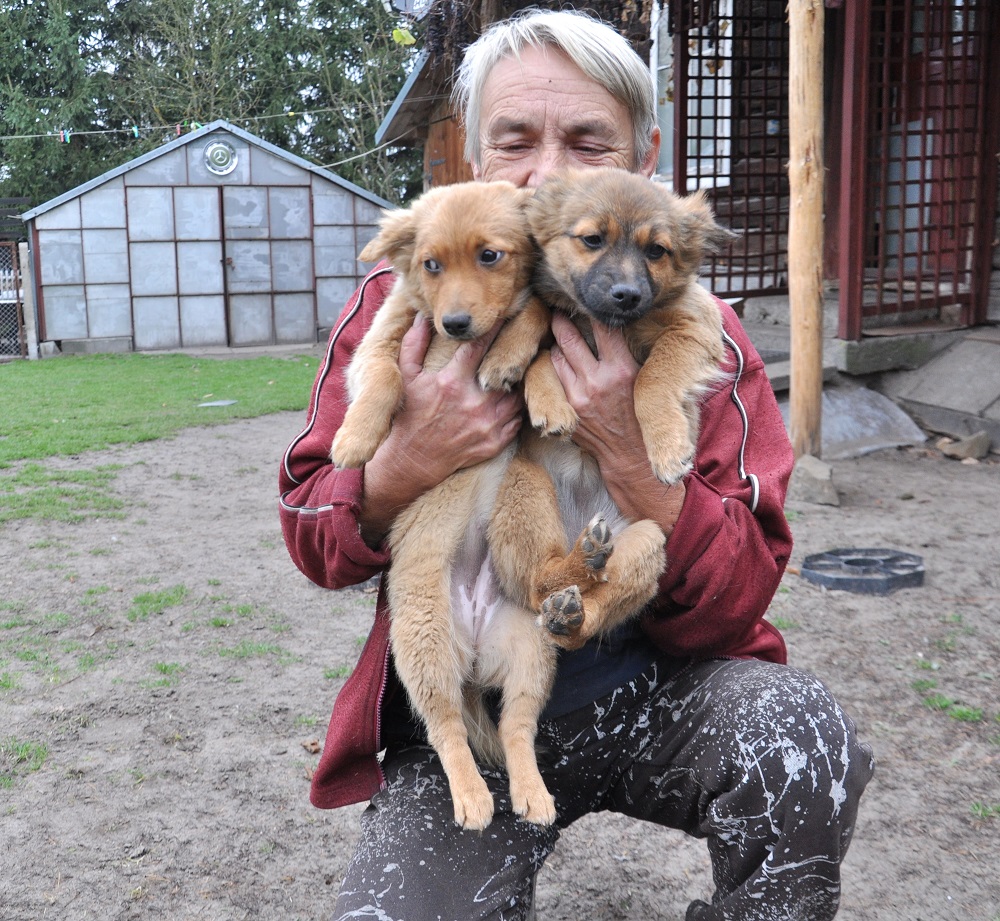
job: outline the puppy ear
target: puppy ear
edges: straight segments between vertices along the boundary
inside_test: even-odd
[[[365,246],[359,257],[359,261],[376,262],[386,256],[394,266],[401,268],[408,264],[416,243],[417,222],[412,208],[383,212],[378,235]]]
[[[681,205],[685,213],[686,232],[701,243],[701,249],[706,253],[717,253],[741,235],[717,223],[703,190],[697,192],[680,199]]]

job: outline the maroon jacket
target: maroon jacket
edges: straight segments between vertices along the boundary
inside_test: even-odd
[[[686,479],[686,500],[667,547],[668,562],[659,595],[645,614],[644,626],[651,640],[667,654],[679,657],[751,657],[783,663],[787,654],[780,633],[762,618],[782,576],[793,543],[782,507],[794,457],[763,363],[731,308],[720,300],[727,346],[725,369],[730,375],[703,401],[695,470]],[[336,323],[314,387],[305,429],[288,447],[280,473],[280,516],[287,548],[299,569],[316,584],[334,589],[361,583],[384,569],[390,561],[386,548],[373,550],[360,538],[358,516],[364,470],[335,470],[329,459],[330,445],[347,407],[343,376],[353,352],[393,283],[390,269],[378,266],[365,280]],[[372,629],[356,667],[336,699],[322,757],[312,782],[311,801],[320,808],[334,808],[370,798],[385,783],[376,756],[381,747],[381,707],[389,663],[389,620],[384,590],[379,596]]]

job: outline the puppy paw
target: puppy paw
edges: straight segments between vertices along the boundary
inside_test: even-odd
[[[473,782],[465,789],[461,791],[453,790],[454,815],[456,823],[466,830],[475,831],[482,831],[490,824],[494,811],[494,804],[492,796],[484,780],[477,776],[478,783]]]
[[[582,595],[578,586],[574,585],[553,593],[542,602],[541,613],[538,618],[538,623],[554,637],[559,638],[573,637],[578,631],[584,620],[584,613]]]
[[[534,428],[547,436],[568,436],[574,432],[578,424],[578,416],[574,409],[567,403],[560,403],[540,405],[528,399],[528,405],[529,417]]]
[[[502,391],[509,392],[522,380],[527,369],[528,361],[518,363],[510,361],[496,355],[496,350],[491,350],[482,361],[478,373],[478,380],[481,387],[487,391]]]
[[[333,441],[331,451],[331,458],[337,469],[354,468],[360,468],[373,456],[381,443],[381,437],[375,433],[362,433],[352,426],[342,425],[338,431]]]
[[[556,818],[556,809],[554,799],[540,779],[529,783],[511,777],[510,788],[513,811],[526,820],[535,824],[547,826],[553,824]]]
[[[588,569],[596,573],[603,571],[613,551],[612,537],[611,532],[602,516],[596,516],[588,525],[579,539],[579,545],[584,557],[584,562]]]
[[[651,464],[654,474],[659,481],[667,485],[674,485],[678,482],[693,469],[694,452],[692,447],[689,453],[678,456],[662,458],[651,458]]]

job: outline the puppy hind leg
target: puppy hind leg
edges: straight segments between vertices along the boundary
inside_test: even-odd
[[[653,521],[643,520],[630,525],[615,538],[615,551],[606,568],[606,581],[592,585],[582,597],[571,589],[555,592],[543,601],[540,621],[558,645],[570,649],[577,649],[594,636],[609,631],[640,611],[657,593],[659,579],[665,567],[665,535]]]
[[[471,669],[456,652],[456,643],[449,617],[427,617],[425,613],[406,606],[393,609],[391,635],[396,669],[414,708],[425,724],[429,743],[438,754],[451,789],[456,823],[468,829],[481,830],[490,823],[493,813],[493,798],[473,758],[463,712],[463,679]]]
[[[553,482],[543,465],[516,454],[507,470],[498,493],[489,529],[489,539],[494,568],[507,596],[537,612],[541,611],[541,602],[554,592],[577,585],[584,591],[590,582],[604,580],[603,571],[613,550],[611,534],[603,518],[595,517],[579,536],[573,548],[567,553],[563,525]]]
[[[451,611],[451,566],[455,550],[468,521],[460,515],[439,514],[450,502],[435,502],[444,494],[426,495],[401,515],[391,535],[393,562],[388,582],[392,647],[397,671],[415,709],[427,727],[428,741],[438,753],[451,788],[456,822],[466,828],[480,830],[488,826],[493,814],[493,799],[472,755],[463,710],[463,686],[472,673],[473,651],[458,639]],[[450,500],[458,494],[450,491]]]
[[[555,648],[526,612],[511,609],[507,613],[502,626],[482,651],[481,667],[490,671],[502,688],[502,707],[498,731],[509,779],[512,808],[515,813],[536,824],[551,825],[556,819],[555,801],[547,789],[538,767],[535,744],[539,718],[550,693],[556,667]]]

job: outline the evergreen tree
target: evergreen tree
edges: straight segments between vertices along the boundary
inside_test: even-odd
[[[375,150],[374,134],[404,80],[407,63],[414,53],[391,40],[397,19],[374,0],[72,0],[7,0],[0,14],[0,46],[8,50],[0,59],[0,196],[29,196],[37,205],[176,136],[176,128],[223,118],[277,145],[333,169],[336,173],[395,202],[420,189],[420,163],[417,151]],[[60,142],[59,131],[70,131],[69,143]],[[136,138],[131,127],[142,127]]]

